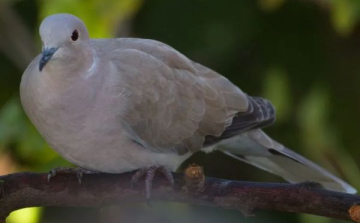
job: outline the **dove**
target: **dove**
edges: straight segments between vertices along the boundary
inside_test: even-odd
[[[52,148],[68,161],[86,170],[108,173],[120,173],[136,171],[133,178],[134,183],[145,174],[146,195],[150,196],[153,177],[158,170],[173,183],[171,171],[175,171],[180,165],[194,153],[200,151],[206,152],[219,151],[237,159],[279,176],[292,183],[311,181],[320,183],[324,188],[349,193],[357,193],[353,187],[321,167],[287,148],[269,137],[262,129],[275,123],[275,107],[268,100],[258,97],[249,96],[225,77],[201,64],[194,62],[167,44],[155,40],[134,38],[91,39],[84,23],[72,14],[56,14],[43,19],[39,30],[43,46],[42,53],[33,60],[23,74],[20,89],[21,101],[26,114],[42,136]]]

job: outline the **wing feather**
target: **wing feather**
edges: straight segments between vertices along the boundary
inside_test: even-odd
[[[214,71],[190,60],[174,49],[157,41],[138,39],[118,39],[111,44],[107,43],[107,50],[113,51],[111,60],[121,76],[122,80],[121,87],[127,92],[128,98],[125,111],[125,125],[129,127],[130,136],[145,147],[158,152],[177,152],[181,154],[189,151],[194,152],[199,150],[205,145],[211,145],[204,140],[211,135],[213,142],[221,140],[221,136],[230,137],[229,131],[239,133],[243,130],[256,126],[268,116],[258,110],[264,108],[257,103],[257,99],[251,99],[227,79]],[[103,51],[104,46],[100,40],[93,45],[100,45]],[[238,115],[242,122],[235,122]],[[258,113],[251,115],[254,111]]]

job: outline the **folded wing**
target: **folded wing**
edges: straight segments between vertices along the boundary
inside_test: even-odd
[[[274,116],[273,106],[264,99],[249,97],[227,79],[215,72],[197,63],[193,62],[172,48],[156,41],[137,39],[122,39],[114,43],[111,61],[121,77],[121,87],[125,89],[128,97],[125,119],[125,123],[133,140],[147,148],[160,152],[175,152],[182,154],[189,151],[194,152],[199,150],[203,147],[252,128],[261,127],[272,122],[267,120],[273,120]]]

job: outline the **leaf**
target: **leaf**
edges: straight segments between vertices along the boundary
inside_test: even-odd
[[[39,222],[42,211],[42,208],[36,207],[34,208],[26,208],[15,211],[10,214],[8,218],[7,216],[6,222],[11,223],[35,223]]]
[[[291,104],[289,85],[290,85],[286,72],[282,68],[278,67],[274,67],[267,70],[264,80],[264,94],[263,92],[264,97],[270,100],[276,109],[276,118],[278,123],[286,119],[290,112]]]
[[[344,36],[349,36],[352,32],[359,21],[360,17],[360,1],[356,0],[330,0],[331,10],[332,22],[335,28],[338,33]]]

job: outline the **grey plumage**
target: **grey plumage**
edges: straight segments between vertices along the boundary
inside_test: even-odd
[[[248,96],[227,79],[214,71],[189,59],[168,45],[152,40],[128,38],[112,39],[90,39],[85,26],[78,18],[68,14],[59,14],[45,18],[39,30],[45,49],[57,49],[47,58],[36,57],[24,73],[21,85],[21,99],[26,113],[50,146],[71,162],[84,168],[103,172],[118,173],[153,166],[164,166],[170,170],[174,170],[193,153],[200,150],[207,151],[217,149],[246,162],[283,177],[293,183],[308,180],[320,182],[327,188],[352,193],[356,192],[353,188],[338,178],[297,154],[285,148],[265,135],[260,129],[273,123],[275,119],[275,109],[268,100]],[[74,30],[79,31],[79,39],[74,41],[70,37]],[[40,72],[39,65],[41,60],[44,65]]]

